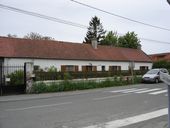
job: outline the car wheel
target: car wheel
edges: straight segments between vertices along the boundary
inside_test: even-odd
[[[157,77],[155,80],[155,83],[159,83],[159,79]]]

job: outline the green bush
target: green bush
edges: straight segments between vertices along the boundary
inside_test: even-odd
[[[46,85],[47,84],[40,82],[42,83],[34,83],[32,89],[32,93],[36,93],[53,92],[59,92],[66,91],[83,90],[88,89],[101,88],[108,87],[121,86],[129,84],[126,80],[123,80],[123,77],[117,78],[119,77],[115,77],[112,81],[112,79],[107,79],[103,81],[99,82],[89,81],[71,82],[73,81],[64,80],[63,82],[57,83],[54,82],[50,84]],[[134,79],[134,83],[136,83],[140,82],[141,78],[135,77]]]
[[[31,91],[33,93],[38,93],[49,92],[47,90],[48,86],[44,83],[43,82],[39,83],[33,84]]]
[[[141,83],[142,81],[142,77],[140,77],[134,76],[134,84]]]
[[[153,68],[163,68],[170,69],[170,62],[162,60],[160,61],[154,62],[153,64]]]
[[[72,75],[71,77],[70,73],[66,72],[65,74],[64,72],[64,80],[71,80],[72,79]]]
[[[7,77],[10,78],[10,84],[13,85],[20,85],[24,84],[24,71],[22,70],[17,70],[19,71],[15,71],[8,75]]]
[[[57,72],[57,68],[55,66],[51,66],[50,69],[49,67],[47,72]]]

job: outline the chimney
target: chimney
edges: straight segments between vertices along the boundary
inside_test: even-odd
[[[142,45],[140,43],[137,48],[137,49],[141,50],[142,49]]]
[[[98,43],[96,39],[95,38],[91,40],[92,47],[95,49],[97,49],[97,47]]]

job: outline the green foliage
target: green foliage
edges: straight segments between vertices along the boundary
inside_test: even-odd
[[[33,93],[40,93],[47,92],[47,88],[48,88],[46,84],[42,82],[41,83],[33,84],[31,91]]]
[[[137,84],[142,82],[142,77],[140,77],[134,76],[134,84]]]
[[[58,83],[53,82],[53,83],[47,85],[44,83],[43,82],[39,83],[34,83],[32,89],[32,93],[37,93],[54,92],[70,91],[79,90],[92,89],[97,88],[112,87],[117,86],[121,86],[130,84],[132,83],[129,83],[125,80],[123,80],[123,77],[116,77],[113,79],[107,79],[103,81],[99,82],[91,81],[86,81],[74,82],[66,80],[62,82]],[[135,83],[140,82],[141,78],[135,77]]]
[[[127,32],[124,36],[120,36],[118,40],[118,45],[119,47],[132,48],[136,49],[141,47],[140,41],[137,36],[138,35],[133,32]]]
[[[10,78],[10,84],[13,85],[19,85],[24,84],[24,71],[23,70],[20,70],[13,72],[6,77]]]
[[[64,80],[71,80],[72,78],[73,77],[69,74],[71,73],[65,72],[64,75]]]
[[[162,60],[160,61],[154,62],[153,64],[153,68],[163,68],[170,69],[170,62]]]
[[[49,67],[47,72],[57,72],[57,68],[54,66],[50,66],[52,67]]]
[[[101,39],[100,45],[106,45],[117,46],[118,38],[117,32],[115,32],[109,31],[106,35],[102,41]]]
[[[97,16],[93,16],[95,17],[92,17],[91,22],[90,20],[88,29],[85,39],[86,40],[82,43],[91,43],[92,38],[93,39],[97,39],[97,42],[99,42],[103,39],[106,32],[103,28],[102,23],[101,23],[99,18]]]

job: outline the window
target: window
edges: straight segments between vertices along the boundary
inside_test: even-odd
[[[34,65],[34,71],[38,71],[40,68],[40,66],[38,65]]]
[[[88,72],[93,71],[97,71],[97,66],[82,66],[82,71],[87,71]]]
[[[165,73],[169,73],[168,72],[166,69],[161,69],[161,72]]]
[[[143,71],[144,70],[148,70],[148,66],[140,66],[140,70]]]
[[[62,65],[61,67],[61,71],[64,72],[73,72],[78,71],[78,66],[76,65]]]
[[[121,66],[109,66],[109,71],[121,71]]]
[[[105,71],[105,66],[100,67],[102,68],[102,71]]]
[[[67,65],[66,67],[66,71],[75,71],[75,67],[72,65]]]

